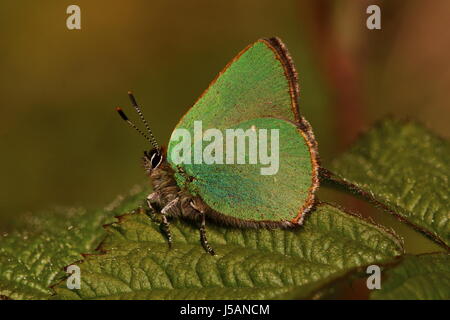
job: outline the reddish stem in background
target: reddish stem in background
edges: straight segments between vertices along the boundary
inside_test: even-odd
[[[346,150],[356,138],[365,124],[361,89],[361,67],[360,62],[351,51],[350,48],[345,48],[340,40],[336,25],[333,20],[333,14],[336,5],[342,5],[331,0],[315,0],[302,5],[302,20],[308,22],[310,39],[319,63],[331,94],[332,121],[336,138],[334,153],[340,153]],[[342,197],[342,201],[347,206],[367,217],[374,216],[375,212],[369,205],[355,199],[348,199]],[[362,3],[358,3],[359,8],[364,11]]]
[[[338,138],[337,151],[342,151],[350,145],[364,126],[363,108],[361,92],[361,68],[358,61],[351,55],[349,50],[343,47],[335,30],[336,26],[333,23],[332,19],[333,7],[337,3],[327,0],[316,0],[313,2],[308,2],[310,12],[309,17],[310,33],[317,57],[321,66],[332,95],[332,101],[334,128]]]

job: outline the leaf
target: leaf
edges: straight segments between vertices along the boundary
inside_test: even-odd
[[[383,280],[381,286],[381,290],[374,290],[371,295],[371,299],[399,299],[436,300],[440,299],[445,300],[450,300],[450,255],[447,253],[439,253],[435,254],[428,254],[416,256],[407,256],[403,257],[400,263],[383,271]]]
[[[388,120],[371,130],[354,145],[350,151],[341,156],[333,163],[332,168],[337,177],[327,177],[338,183],[360,192],[364,196],[374,200],[414,226],[448,249],[450,241],[450,146],[448,142],[434,135],[418,124],[392,120]]]
[[[198,228],[183,221],[173,221],[171,228],[175,246],[170,250],[156,222],[140,211],[121,216],[118,221],[106,227],[108,235],[99,249],[103,254],[85,256],[85,260],[78,264],[81,269],[81,288],[77,290],[68,290],[63,280],[54,287],[57,299],[265,299],[286,298],[293,295],[307,297],[318,287],[355,267],[377,262],[382,263],[403,253],[402,243],[395,235],[367,221],[326,204],[321,204],[306,220],[305,225],[295,230],[257,230],[225,228],[211,224],[207,226],[209,241],[216,251],[217,256],[212,256],[205,252],[199,242]]]
[[[42,214],[38,217],[29,215],[19,226],[19,230],[0,236],[0,296],[16,299],[48,299],[53,291],[48,287],[58,279],[66,275],[63,269],[67,264],[82,258],[81,253],[93,251],[104,237],[105,233],[102,227],[104,223],[112,221],[113,216],[132,207],[136,207],[138,202],[143,198],[143,193],[139,194],[134,191],[135,196],[129,197],[125,203],[120,202],[124,197],[120,197],[105,210],[89,211],[82,209],[76,209],[60,208],[50,213]]]

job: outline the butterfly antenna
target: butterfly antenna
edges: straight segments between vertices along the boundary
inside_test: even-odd
[[[128,95],[130,99],[132,105],[135,109],[144,125],[145,125],[147,131],[150,137],[149,141],[153,146],[153,147],[159,151],[160,149],[158,144],[141,110],[137,103],[135,98],[132,92],[130,91],[128,91]]]
[[[122,109],[123,108],[117,107],[116,106],[116,110],[120,116],[124,121],[128,123],[129,126],[133,128],[147,140],[152,144],[153,144],[153,141],[132,122],[131,122]]]

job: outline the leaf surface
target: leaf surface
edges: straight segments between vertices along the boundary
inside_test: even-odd
[[[355,186],[363,191],[365,197],[372,198],[417,228],[448,249],[450,244],[450,146],[448,142],[434,135],[417,123],[388,120],[373,128],[354,145],[349,152],[345,153],[334,162],[331,169],[337,176],[337,180],[350,187]]]
[[[322,204],[307,218],[304,226],[295,230],[248,230],[225,228],[211,224],[207,226],[209,241],[216,251],[217,256],[208,255],[200,245],[197,227],[182,221],[174,221],[171,225],[174,242],[173,248],[169,249],[157,223],[141,212],[124,215],[116,222],[107,227],[108,235],[99,250],[105,254],[89,255],[79,265],[81,269],[81,288],[77,290],[68,290],[64,280],[55,287],[56,299],[268,299],[285,298],[291,295],[307,297],[319,287],[355,267],[377,262],[387,261],[403,253],[402,243],[397,237],[382,228],[327,204]]]
[[[49,286],[67,274],[62,270],[66,265],[82,258],[81,254],[94,251],[105,235],[102,225],[113,220],[113,216],[137,206],[143,198],[145,193],[136,191],[123,202],[123,196],[119,198],[107,208],[102,210],[90,211],[79,208],[58,208],[51,212],[26,216],[17,226],[17,230],[9,234],[0,235],[0,297],[14,299],[48,299],[53,293]]]
[[[400,263],[383,271],[383,278],[381,290],[374,290],[371,295],[372,299],[421,300],[450,300],[450,255],[446,253],[437,253],[435,254],[428,254],[416,256],[407,256],[403,257]]]

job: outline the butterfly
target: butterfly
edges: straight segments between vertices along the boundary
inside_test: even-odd
[[[206,220],[229,227],[246,228],[293,228],[302,224],[305,216],[312,211],[315,203],[315,195],[319,186],[319,158],[316,140],[310,124],[299,112],[299,90],[297,74],[292,60],[283,42],[279,38],[259,39],[241,51],[217,76],[196,102],[178,123],[166,149],[159,146],[133,94],[129,92],[130,100],[146,129],[147,133],[139,129],[125,114],[121,108],[117,108],[119,115],[150,142],[152,148],[144,153],[143,164],[154,191],[146,199],[148,211],[161,214],[161,230],[165,233],[170,248],[172,244],[169,219],[176,218],[192,220],[199,224],[200,241],[204,249],[211,254],[216,254],[206,237]],[[247,152],[243,149],[239,150],[233,137],[231,148],[223,145],[222,132],[239,132],[244,134],[242,141],[248,145],[252,141],[261,143]],[[255,159],[263,161],[268,154],[263,154],[264,147],[278,156],[276,170],[263,174],[262,164],[255,163]],[[210,144],[209,152],[192,155],[190,150],[198,151],[208,131],[214,133],[209,136]],[[227,152],[224,160],[221,156],[224,149],[242,161],[235,162]],[[184,135],[189,137],[180,145],[180,138]],[[203,131],[199,133],[195,127],[200,123]],[[268,131],[278,134],[268,138]],[[265,133],[266,141],[260,139]],[[259,139],[255,138],[259,131]]]

